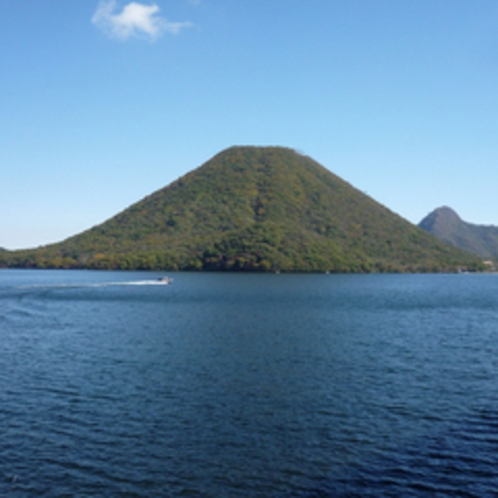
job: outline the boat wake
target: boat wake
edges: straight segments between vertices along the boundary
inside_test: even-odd
[[[108,287],[131,286],[163,286],[172,284],[172,279],[166,277],[165,279],[151,280],[130,281],[114,282],[86,283],[49,284],[33,284],[20,286],[16,286],[17,289],[58,289],[97,288]]]
[[[148,285],[146,286],[155,285],[169,285],[172,283],[172,279],[161,279],[157,280],[152,280],[136,281],[124,282],[112,284],[110,285]]]

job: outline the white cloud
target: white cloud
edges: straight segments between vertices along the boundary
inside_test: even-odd
[[[92,18],[92,23],[99,27],[110,37],[125,40],[131,37],[141,38],[145,38],[153,41],[163,33],[178,34],[182,29],[193,26],[188,22],[171,22],[164,18],[157,15],[161,9],[155,4],[149,6],[134,2],[127,4],[120,13],[115,13],[117,5],[115,0],[104,0],[99,5],[95,13]]]

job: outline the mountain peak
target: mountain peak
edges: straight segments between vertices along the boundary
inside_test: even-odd
[[[481,258],[498,260],[498,228],[491,226],[478,225],[469,223],[462,220],[455,211],[448,207],[444,206],[433,211],[422,220],[418,226],[435,236],[441,240],[463,250],[470,252],[481,257]]]
[[[446,218],[449,219],[455,219],[460,220],[460,218],[458,214],[450,207],[446,206],[442,206],[434,210],[434,213],[441,217],[441,216]]]
[[[436,209],[429,214],[419,223],[419,227],[431,233],[432,233],[436,230],[446,232],[451,229],[455,225],[461,222],[459,215],[451,208],[447,206],[443,206]]]
[[[124,269],[234,270],[322,272],[448,271],[460,266],[479,266],[479,260],[439,241],[364,194],[307,156],[289,148],[279,147],[234,146],[222,151],[202,165],[171,184],[153,193],[105,222],[63,242],[35,250],[14,252],[0,258],[0,265],[39,267],[113,268]]]

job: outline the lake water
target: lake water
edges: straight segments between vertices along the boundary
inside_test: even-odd
[[[0,281],[0,496],[19,497],[67,496],[318,497],[498,496],[498,275],[333,275],[173,274],[173,285],[156,285],[156,273],[2,270]]]

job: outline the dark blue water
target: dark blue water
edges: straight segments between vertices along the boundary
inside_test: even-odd
[[[154,285],[155,273],[142,273],[3,270],[0,275],[0,496],[16,497],[71,496],[200,496],[204,497],[449,496],[475,497],[498,496],[498,275],[297,275],[175,274],[173,286]]]

